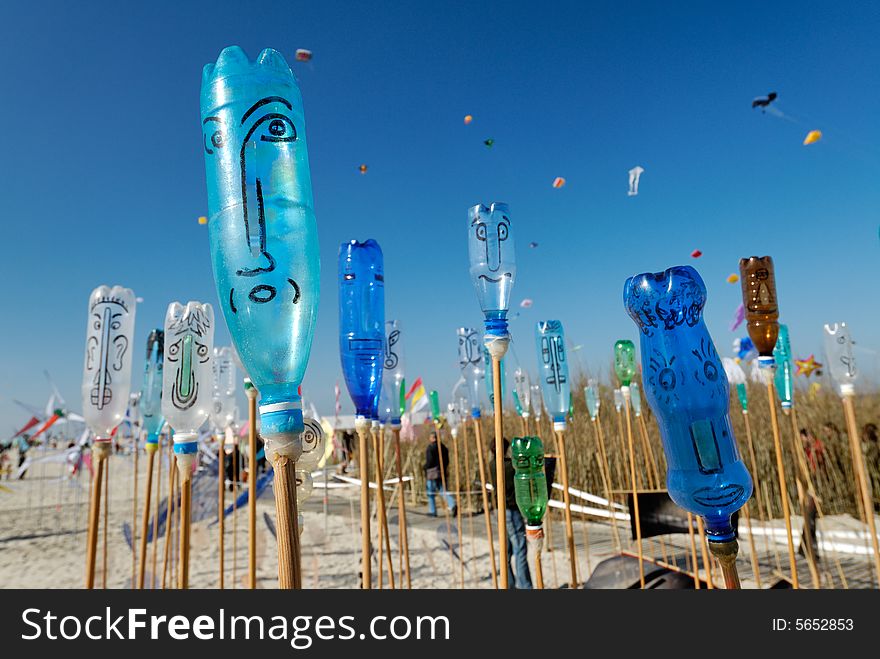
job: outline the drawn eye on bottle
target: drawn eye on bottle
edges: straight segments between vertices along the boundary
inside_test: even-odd
[[[275,113],[269,113],[261,118],[254,126],[251,130],[251,135],[258,134],[261,141],[278,143],[293,142],[297,139],[297,131],[291,119],[283,114]]]
[[[509,228],[507,224],[503,222],[498,224],[497,230],[498,234],[498,240],[501,241],[507,240],[509,233]]]
[[[487,237],[487,229],[485,223],[478,223],[475,231],[477,239],[482,241],[486,241]]]
[[[178,361],[180,349],[181,340],[179,340],[167,347],[167,352],[168,360],[174,362]]]
[[[215,150],[223,148],[226,143],[226,137],[222,122],[219,117],[211,116],[203,120],[203,143],[206,154],[214,154]]]

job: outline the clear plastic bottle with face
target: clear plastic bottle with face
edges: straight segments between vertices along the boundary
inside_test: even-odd
[[[481,415],[480,402],[480,382],[484,375],[482,349],[479,331],[473,328],[462,327],[457,329],[458,359],[461,373],[467,384],[468,396],[471,406],[471,412],[472,418],[479,419]]]
[[[855,357],[853,353],[853,342],[848,325],[844,322],[823,325],[824,344],[828,366],[832,378],[840,389],[842,395],[853,395],[855,382],[858,375]]]
[[[775,272],[772,258],[768,256],[760,257],[753,256],[741,259],[739,265],[743,299],[749,336],[758,352],[759,366],[770,367],[774,366],[773,352],[777,341],[779,329],[778,319],[779,315],[775,279]]]
[[[494,202],[489,207],[479,204],[468,209],[468,239],[470,274],[482,310],[485,316],[487,335],[507,336],[507,316],[512,288],[516,274],[514,239],[509,209],[506,203]]]
[[[214,276],[221,309],[242,365],[260,394],[261,437],[292,447],[304,426],[299,388],[308,362],[318,307],[320,268],[316,221],[314,214],[302,96],[290,68],[280,52],[265,48],[253,63],[238,46],[224,48],[215,63],[204,66],[201,90],[201,114],[208,195],[208,227]]]
[[[158,436],[164,424],[164,417],[161,409],[164,357],[164,331],[160,329],[154,329],[148,335],[143,385],[140,400],[140,408],[143,421],[143,427],[146,434],[146,443],[154,445],[158,444]]]
[[[704,518],[710,541],[723,542],[735,538],[730,516],[741,508],[751,495],[752,481],[739,453],[729,417],[729,387],[721,362],[702,317],[706,296],[705,286],[697,271],[687,265],[656,273],[645,273],[629,278],[624,285],[623,299],[625,308],[640,329],[645,392],[649,405],[657,417],[668,466],[667,483],[670,496],[681,507]]]
[[[130,391],[136,299],[132,290],[118,286],[111,287],[103,285],[94,289],[89,297],[87,332],[83,377],[81,390],[84,416],[86,423],[95,435],[97,441],[109,442],[112,431],[124,420],[129,401]]]
[[[212,364],[214,325],[213,309],[211,304],[189,301],[185,306],[177,302],[171,303],[167,309],[164,328],[165,340],[163,379],[162,413],[174,432],[174,452],[191,454],[197,452],[197,431],[210,416],[213,406],[213,381]]]
[[[386,320],[385,325],[384,381],[387,388],[389,401],[399,401],[405,393],[401,391],[403,387],[405,378],[405,366],[403,338],[400,320]],[[399,426],[401,421],[401,412],[396,405],[390,408],[391,414],[388,422],[393,426]]]

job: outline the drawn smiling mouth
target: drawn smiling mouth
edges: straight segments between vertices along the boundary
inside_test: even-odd
[[[479,275],[478,279],[483,279],[489,282],[496,283],[500,282],[504,277],[511,278],[512,276],[510,272],[504,274],[497,278],[492,278],[484,274]]]
[[[743,495],[744,489],[741,485],[735,484],[729,484],[718,489],[705,487],[697,490],[693,492],[693,499],[700,504],[709,507],[721,507],[729,505],[733,503]]]
[[[260,284],[253,287],[248,293],[248,299],[252,302],[258,304],[264,304],[272,301],[277,296],[277,289],[273,286],[265,284]],[[301,289],[294,279],[288,278],[287,281],[292,287],[294,291],[292,304],[297,304],[301,297]],[[235,304],[234,297],[235,289],[231,288],[229,295],[229,304],[233,313],[237,313],[238,310]]]

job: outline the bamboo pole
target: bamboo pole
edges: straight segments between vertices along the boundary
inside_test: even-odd
[[[464,590],[464,556],[462,532],[462,516],[461,493],[461,487],[459,463],[459,456],[457,432],[452,432],[454,470],[456,490],[456,504],[457,522],[458,544],[459,563],[460,573],[460,588]]]
[[[758,561],[752,528],[750,512],[748,502],[743,507],[743,513],[748,527],[750,551],[750,557],[753,573],[757,588],[761,589],[760,569]]]
[[[479,417],[474,417],[473,419],[476,442],[479,472],[481,484],[482,505],[484,513],[489,551],[491,573],[493,588],[498,589],[498,583],[495,558],[488,493],[486,486],[486,469],[482,438],[481,422]]]
[[[503,344],[504,351],[498,349],[501,341],[495,341],[488,346],[492,359],[492,371],[494,398],[495,461],[496,471],[496,493],[498,528],[499,555],[501,564],[500,575],[500,588],[506,590],[509,586],[508,581],[509,563],[507,538],[505,484],[503,434],[503,428],[502,405],[503,393],[501,381],[501,359],[507,348],[507,343]]]
[[[176,461],[172,459],[169,466],[169,490],[166,523],[166,528],[162,574],[161,587],[164,591],[166,587],[167,569],[172,541],[172,528],[174,524],[174,518],[176,486],[177,474]]]
[[[90,501],[88,532],[87,538],[86,589],[94,589],[95,567],[98,538],[98,531],[101,503],[102,486],[104,475],[104,466],[110,451],[109,440],[96,440],[92,448],[93,463],[95,466]]]
[[[804,521],[804,527],[802,535],[806,544],[805,554],[814,589],[821,589],[821,578],[816,560],[816,556],[811,535],[808,531],[808,523],[807,519],[808,509],[808,498],[815,504],[817,499],[817,495],[811,478],[802,443],[799,437],[799,431],[795,409],[793,405],[789,410],[782,409],[790,417],[792,430],[791,441],[791,449],[797,466],[796,483],[799,503]],[[803,490],[806,484],[807,492]]]
[[[360,499],[361,509],[361,528],[362,562],[361,569],[363,589],[371,589],[372,585],[371,568],[370,523],[369,466],[368,461],[367,434],[370,423],[365,417],[359,415],[356,419],[356,430],[359,442],[358,457],[361,486],[361,495]],[[382,567],[379,563],[380,572]]]
[[[276,534],[278,561],[278,589],[301,589],[301,557],[296,489],[295,461],[291,453],[281,454],[266,446],[271,453],[276,509]]]
[[[225,463],[224,438],[222,435],[218,435],[218,533],[219,589],[224,589],[224,527],[225,517],[224,513],[225,505],[225,475],[224,471]]]
[[[146,443],[145,448],[147,456],[147,467],[145,497],[142,519],[142,529],[140,543],[140,565],[137,588],[144,589],[146,563],[147,543],[147,538],[149,526],[149,515],[151,502],[154,459],[158,444],[152,443]],[[152,535],[153,544],[155,547],[156,541],[156,536],[155,529]]]
[[[613,490],[608,459],[605,446],[604,434],[599,414],[593,419],[599,451],[597,455],[597,461],[599,462],[600,472],[603,476],[603,481],[606,497],[608,504],[609,513],[617,551],[622,549],[612,497]]]
[[[151,589],[156,590],[159,584],[158,577],[158,566],[157,562],[158,552],[158,523],[162,486],[162,434],[158,435],[157,450],[157,478],[156,491],[155,510],[153,520],[152,534],[153,542],[151,562]]]
[[[398,490],[399,544],[400,553],[404,558],[404,570],[401,570],[405,576],[407,589],[411,589],[410,560],[408,546],[408,538],[403,476],[401,465],[400,436],[400,424],[393,424],[392,429],[395,445],[395,456],[398,482],[397,485]]]
[[[776,401],[773,378],[768,376],[767,383],[767,389],[771,423],[777,467],[777,472],[784,519],[786,528],[789,558],[793,589],[798,589],[799,586],[790,515],[788,500],[784,465],[776,407]]]
[[[691,561],[693,573],[695,590],[700,590],[701,586],[699,574],[699,569],[697,555],[695,536],[693,528],[694,520],[693,513],[687,512],[688,528],[691,550]]]
[[[104,486],[105,490],[104,507],[102,534],[102,589],[107,589],[108,553],[108,537],[109,515],[109,502],[110,496],[109,481],[110,463],[108,458],[105,465],[104,476]]]
[[[706,574],[707,587],[710,591],[715,588],[712,570],[712,564],[707,550],[708,550],[703,521],[701,517],[696,516],[700,546],[703,564],[703,568]]]
[[[557,445],[559,454],[563,489],[564,517],[566,535],[570,564],[570,588],[577,588],[579,584],[577,576],[577,558],[574,538],[568,477],[565,443],[565,431],[561,428],[556,430]]]
[[[451,541],[451,530],[450,511],[445,498],[448,491],[445,474],[446,468],[443,458],[441,435],[440,431],[439,422],[435,421],[434,425],[437,438],[437,449],[443,495],[441,497],[444,510],[444,515],[448,541],[447,544],[451,567],[451,574],[455,574],[455,564]]]
[[[257,418],[257,390],[252,386],[245,386],[248,403],[249,425],[248,464],[248,555],[249,559],[248,566],[248,583],[250,589],[256,589],[256,520],[257,516],[256,505],[257,494],[256,490],[257,480],[257,432],[256,428]]]
[[[240,449],[237,437],[234,442],[232,459],[233,469],[233,475],[231,482],[233,493],[233,526],[232,530],[233,546],[232,548],[233,562],[232,570],[233,574],[233,590],[238,588],[237,578],[237,500],[239,481],[239,465],[238,461]]]
[[[465,503],[468,514],[468,533],[470,552],[470,559],[472,563],[475,557],[474,542],[474,520],[473,509],[471,503],[471,492],[470,488],[473,482],[470,471],[468,437],[468,425],[466,421],[462,423],[464,464],[465,473],[464,478],[466,486],[465,493]]]
[[[178,560],[178,588],[184,590],[188,589],[191,529],[192,469],[195,463],[196,454],[176,454],[176,460],[180,477],[181,496],[180,509],[179,547]]]
[[[371,428],[371,434],[373,445],[377,483],[378,549],[378,588],[382,590],[383,542],[387,545],[387,563],[389,586],[393,590],[395,586],[393,567],[393,561],[391,555],[390,539],[386,512],[384,488],[384,462],[383,458],[384,446],[378,431],[378,424],[374,423]]]
[[[644,563],[638,502],[638,489],[636,477],[635,460],[635,456],[630,414],[629,391],[629,387],[622,387],[624,394],[624,408],[626,420],[627,441],[630,470],[630,476],[633,500],[633,505],[634,525],[636,532],[637,549],[639,561],[640,588],[645,589]]]
[[[863,504],[873,547],[875,568],[878,581],[880,584],[880,548],[877,535],[873,509],[873,503],[871,495],[871,487],[868,481],[864,460],[859,440],[853,402],[854,391],[848,388],[841,387],[843,404],[852,451],[855,460],[854,465],[862,494]]]
[[[535,565],[536,583],[536,589],[544,589],[543,570],[541,557],[543,545],[544,533],[543,526],[533,527],[526,525],[526,535],[527,545],[533,548],[534,561]]]
[[[137,542],[137,514],[138,492],[138,473],[139,449],[137,435],[133,433],[133,450],[134,454],[133,479],[133,488],[132,511],[131,524],[132,540],[131,544],[132,558],[132,588],[137,582],[137,571],[138,559]]]

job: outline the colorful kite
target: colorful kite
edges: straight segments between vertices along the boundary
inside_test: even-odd
[[[361,164],[359,167],[359,171],[362,175],[366,173],[368,169],[367,165],[365,164]]]
[[[813,354],[805,359],[795,359],[796,371],[796,375],[803,375],[808,378],[815,372],[817,376],[821,375],[821,369],[823,366],[821,363],[817,362]]]
[[[699,258],[703,255],[702,254],[701,250],[697,249],[696,248],[693,252],[692,250],[691,257],[694,258]]]
[[[566,184],[566,179],[562,177],[556,177],[553,182],[552,184],[553,188],[557,189],[562,187]]]
[[[730,331],[734,331],[744,322],[745,318],[745,311],[744,306],[741,302],[736,309],[734,319],[730,326]]]
[[[520,307],[526,309],[532,307],[533,303],[533,300],[528,298],[524,298],[520,303]]]
[[[311,50],[306,49],[297,49],[295,52],[295,60],[302,62],[307,62],[311,61],[313,55]]]
[[[198,219],[198,224],[201,225],[206,225],[208,222],[208,218],[205,216],[200,216]]]
[[[484,145],[491,148],[494,144],[494,139],[490,138],[483,141]]]
[[[818,142],[822,137],[822,132],[818,130],[811,130],[806,136],[803,142],[803,145],[809,145]]]
[[[737,274],[731,273],[726,279],[727,282],[733,284],[737,283],[739,281],[739,277]]]
[[[761,107],[763,112],[777,97],[777,92],[771,92],[765,96],[760,96],[753,99],[751,108]]]
[[[466,115],[464,118],[464,123],[465,125],[469,125],[473,120],[473,119],[472,115]]]

